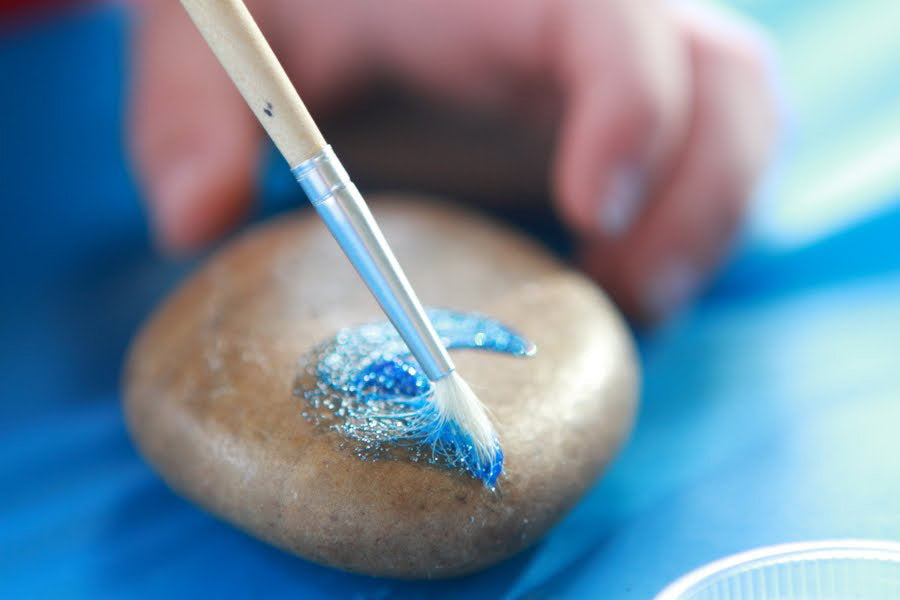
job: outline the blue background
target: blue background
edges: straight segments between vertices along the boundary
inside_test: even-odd
[[[122,356],[139,322],[193,265],[166,261],[152,252],[135,187],[125,163],[121,125],[127,77],[122,56],[129,25],[121,9],[100,6],[0,34],[0,340],[0,597],[280,596],[381,598],[468,597],[647,598],[680,574],[725,554],[775,542],[842,537],[900,538],[900,370],[896,356],[900,334],[900,187],[896,128],[900,94],[900,51],[883,23],[898,22],[889,2],[846,3],[854,8],[835,4],[756,2],[743,7],[771,30],[784,58],[782,78],[791,94],[789,132],[778,168],[761,194],[759,208],[736,259],[693,310],[662,330],[641,339],[645,387],[638,427],[618,462],[586,498],[537,547],[482,573],[449,582],[401,582],[350,575],[302,561],[256,541],[173,495],[135,453],[124,429],[118,387]],[[264,190],[269,211],[298,199]]]

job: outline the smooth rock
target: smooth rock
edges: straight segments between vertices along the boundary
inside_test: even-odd
[[[526,358],[469,350],[452,352],[459,370],[492,412],[506,457],[497,494],[466,474],[410,461],[363,461],[348,448],[337,431],[318,429],[302,417],[305,401],[292,393],[300,356],[341,328],[385,318],[316,215],[282,219],[242,236],[215,257],[166,301],[141,331],[130,352],[126,376],[126,417],[139,449],[170,486],[202,506],[253,535],[310,560],[335,567],[380,576],[428,578],[460,575],[488,566],[533,544],[576,502],[608,464],[631,428],[636,404],[638,376],[632,342],[618,312],[592,282],[560,265],[535,243],[472,214],[419,198],[403,201],[375,200],[373,211],[424,304],[485,313],[517,329],[539,347],[536,356]]]

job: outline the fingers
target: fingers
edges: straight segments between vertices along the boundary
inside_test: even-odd
[[[178,2],[160,0],[143,4],[137,22],[134,52],[134,80],[130,135],[137,174],[143,186],[156,237],[162,248],[171,252],[190,251],[209,241],[235,224],[247,210],[258,160],[260,134],[250,112]]]
[[[695,294],[725,255],[742,219],[746,201],[769,152],[775,132],[774,112],[760,53],[731,36],[725,37],[720,29],[686,23],[694,85],[691,125],[683,146],[673,157],[670,177],[663,182],[633,232],[619,242],[595,241],[584,246],[582,254],[586,267],[601,280],[631,314],[645,321],[656,321],[676,310]]]
[[[555,169],[555,186],[563,217],[573,227],[585,235],[615,238],[625,235],[641,214],[648,193],[655,185],[664,160],[680,142],[687,119],[689,92],[687,52],[679,33],[654,3],[641,2],[601,3],[587,1],[562,4],[571,8],[560,28],[560,65],[566,102]]]

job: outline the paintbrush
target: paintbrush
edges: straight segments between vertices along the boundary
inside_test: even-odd
[[[482,403],[459,374],[362,197],[319,130],[242,0],[182,0],[182,4],[264,128],[289,165],[298,182],[342,249],[403,339],[425,374],[434,384],[427,411],[427,426],[432,441],[448,435],[466,447],[460,449],[463,454],[477,460],[482,471],[490,472],[500,467],[502,456],[494,428]]]

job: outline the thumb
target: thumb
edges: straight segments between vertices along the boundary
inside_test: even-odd
[[[238,222],[248,208],[260,151],[260,133],[251,113],[179,3],[168,0],[141,3],[133,50],[134,76],[129,136],[138,177],[142,185],[157,240],[164,250],[176,253],[190,251],[210,241]]]

